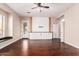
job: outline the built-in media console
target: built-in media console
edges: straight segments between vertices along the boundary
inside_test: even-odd
[[[32,34],[31,32],[29,36],[31,36],[28,38],[33,39],[52,39],[53,34],[51,33],[53,32],[32,32]]]

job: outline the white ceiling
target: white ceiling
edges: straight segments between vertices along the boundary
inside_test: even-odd
[[[72,6],[74,4],[66,3],[47,3],[43,4],[45,3],[42,4],[48,6],[51,8],[47,9],[43,8],[41,13],[39,10],[39,8],[34,9],[30,9],[32,8],[38,6],[32,3],[7,3],[8,6],[21,16],[56,16],[63,12],[64,11],[68,8]],[[27,12],[31,12],[32,13],[27,13]]]

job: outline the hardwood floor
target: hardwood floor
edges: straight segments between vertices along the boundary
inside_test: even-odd
[[[58,40],[60,39],[46,40],[32,40],[22,39],[18,41],[0,50],[0,56],[78,56],[79,54],[79,49],[77,49],[65,43],[62,43]]]

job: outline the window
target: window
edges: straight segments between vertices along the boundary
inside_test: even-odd
[[[4,21],[4,17],[1,13],[0,16],[0,38],[3,37],[3,31]]]

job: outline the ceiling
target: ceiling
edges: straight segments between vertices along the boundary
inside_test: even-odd
[[[33,3],[6,3],[8,6],[21,16],[56,16],[63,12],[64,11],[68,8],[72,6],[74,4],[68,3],[42,3],[42,5],[48,6],[51,7],[47,9],[43,8],[42,7],[42,11],[41,13],[39,8],[33,9],[31,8],[38,6]],[[32,13],[27,13],[27,12],[31,12]]]

